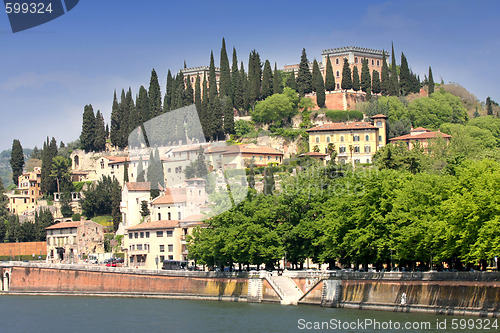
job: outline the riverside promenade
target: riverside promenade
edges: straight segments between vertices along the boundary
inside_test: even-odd
[[[69,295],[174,298],[256,302],[272,302],[289,305],[307,304],[319,306],[405,312],[421,312],[456,315],[469,315],[489,317],[500,317],[500,272],[410,272],[371,273],[332,271],[286,271],[282,273],[261,271],[241,272],[207,272],[144,270],[131,268],[18,262],[0,262],[0,294]]]

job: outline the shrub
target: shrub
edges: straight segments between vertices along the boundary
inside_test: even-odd
[[[80,221],[81,217],[81,214],[73,214],[72,217],[72,221]]]
[[[363,113],[359,111],[352,111],[332,110],[328,110],[325,112],[325,116],[330,120],[334,122],[342,122],[350,120],[354,120],[361,121],[364,117],[363,118]]]

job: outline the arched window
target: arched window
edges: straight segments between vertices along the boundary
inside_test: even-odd
[[[356,57],[354,59],[356,65],[358,62],[358,58]]]
[[[379,60],[377,60],[377,66],[380,66]],[[369,162],[368,161],[368,163],[369,163]]]
[[[336,77],[340,77],[340,72],[338,71],[336,71]]]
[[[168,212],[168,220],[171,220],[171,212]]]
[[[360,141],[360,139],[359,135],[353,135],[353,141]]]
[[[74,158],[74,161],[75,167],[79,166],[79,156],[76,155]]]
[[[336,58],[336,63],[338,66],[339,62],[339,58]]]
[[[336,85],[338,90],[339,88],[340,90],[340,84],[338,83]]]
[[[382,127],[382,122],[381,121],[377,121],[376,124],[377,127]]]
[[[374,60],[372,58],[371,63],[373,67],[374,64]]]
[[[341,136],[340,139],[341,142],[344,142],[345,141],[344,136]]]
[[[365,135],[365,141],[370,141],[370,139],[369,135]]]
[[[317,144],[318,143],[320,142],[320,138],[318,137],[317,136],[315,140]]]
[[[330,144],[330,138],[328,135],[326,140],[328,144],[329,142]]]

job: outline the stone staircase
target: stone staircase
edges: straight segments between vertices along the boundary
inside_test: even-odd
[[[291,278],[284,276],[275,276],[269,275],[271,276],[267,276],[267,279],[270,284],[275,290],[281,298],[281,304],[290,305],[297,305],[299,300],[304,294],[295,283]]]

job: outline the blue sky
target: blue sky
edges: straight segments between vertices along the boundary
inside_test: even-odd
[[[256,49],[263,58],[281,66],[299,62],[302,47],[306,48],[309,59],[320,58],[323,49],[345,46],[357,46],[389,50],[393,40],[398,63],[403,50],[413,70],[422,77],[432,65],[435,81],[455,82],[461,84],[483,101],[488,96],[500,103],[499,79],[500,75],[500,25],[498,17],[500,6],[498,1],[313,1],[263,1],[241,2],[234,1],[82,0],[73,10],[61,17],[36,28],[12,34],[6,13],[0,12],[0,113],[1,117],[0,150],[10,148],[13,138],[20,139],[24,147],[41,146],[46,135],[67,142],[78,139],[81,129],[81,118],[85,103],[103,111],[108,122],[114,90],[131,87],[135,96],[140,85],[148,86],[151,69],[155,68],[159,75],[163,93],[168,68],[177,73],[186,59],[188,67],[208,64],[211,49],[218,61],[222,36],[226,39],[229,54],[233,46],[237,49],[239,59],[246,63],[251,50]]]

